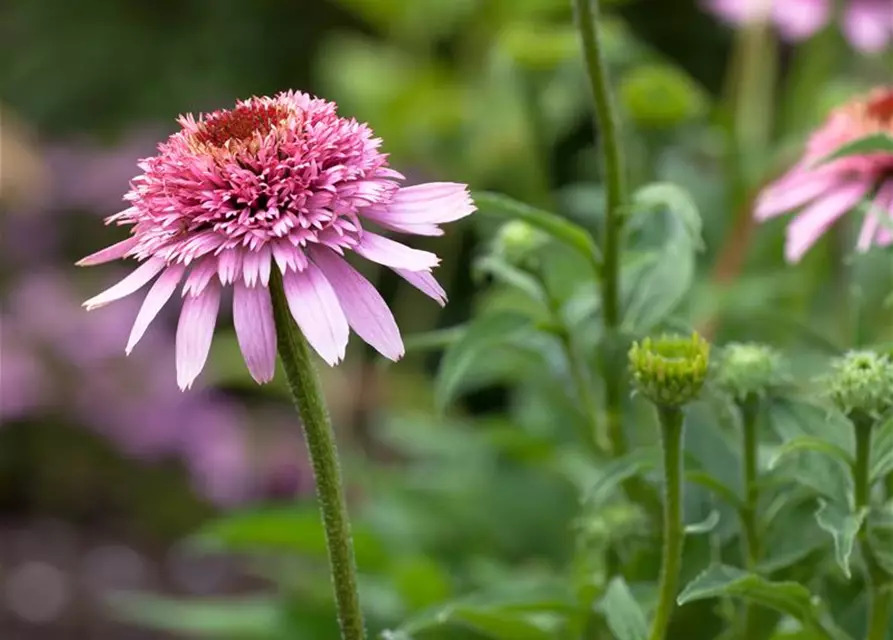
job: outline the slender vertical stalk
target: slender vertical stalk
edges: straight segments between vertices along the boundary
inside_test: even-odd
[[[893,613],[893,582],[876,560],[867,538],[867,517],[858,534],[859,547],[867,568],[867,579],[869,583],[869,614],[866,640],[885,640],[890,626],[890,620]],[[856,445],[856,458],[854,468],[854,505],[857,512],[870,506],[871,491],[870,476],[871,443],[874,420],[866,416],[851,416],[854,425]]]
[[[335,441],[327,409],[307,343],[289,312],[281,277],[274,268],[271,286],[279,353],[295,405],[300,415],[315,477],[317,494],[324,527],[342,640],[365,640],[365,630],[358,594],[355,561],[349,521]]]
[[[758,447],[757,419],[760,405],[759,396],[750,392],[739,404],[742,422],[743,446],[743,482],[745,494],[744,508],[740,512],[743,535],[744,562],[747,569],[754,572],[761,553],[761,547],[757,517],[759,496],[757,459]],[[742,605],[741,616],[741,640],[749,640],[756,636],[753,629],[754,619],[750,605],[746,602]]]
[[[684,414],[679,407],[665,407],[658,407],[662,444],[665,484],[663,533],[663,553],[659,585],[659,599],[648,640],[664,640],[676,602],[684,539],[684,533],[682,521],[682,481],[683,465],[682,460],[683,446]]]
[[[612,374],[618,358],[617,333],[620,322],[620,264],[622,233],[624,221],[623,209],[626,199],[626,180],[618,124],[596,24],[598,0],[573,0],[583,50],[584,60],[595,109],[595,122],[601,142],[606,196],[605,216],[602,242],[603,268],[601,283],[602,306],[606,333],[606,344],[603,360],[607,428],[614,455],[622,455],[627,450],[622,427],[622,414],[624,376]]]

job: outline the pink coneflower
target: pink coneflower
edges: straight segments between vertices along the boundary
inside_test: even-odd
[[[705,0],[705,7],[724,21],[737,25],[768,20],[775,26],[782,38],[795,42],[807,39],[826,26],[833,16],[833,0]],[[865,53],[877,53],[883,51],[893,39],[893,3],[888,0],[849,0],[844,6],[841,28],[846,38],[854,48]]]
[[[787,229],[785,257],[791,262],[797,262],[835,221],[867,198],[874,198],[858,239],[858,249],[865,252],[873,245],[885,246],[893,243],[893,154],[880,152],[844,157],[824,163],[820,162],[846,143],[877,133],[893,133],[893,87],[876,90],[863,99],[855,100],[834,111],[825,123],[809,140],[804,156],[790,171],[768,187],[758,198],[755,217],[761,221],[803,206]]]
[[[181,282],[184,301],[176,336],[177,376],[179,387],[188,389],[202,369],[208,356],[223,287],[232,287],[234,323],[240,348],[253,378],[262,384],[273,378],[277,348],[269,285],[273,265],[281,272],[290,312],[311,346],[332,366],[344,357],[350,328],[387,358],[399,359],[404,345],[392,314],[375,287],[346,261],[347,251],[388,267],[442,305],[447,297],[430,272],[439,262],[435,254],[414,249],[363,228],[369,222],[397,232],[422,235],[441,235],[438,224],[457,220],[475,211],[465,184],[431,183],[401,188],[402,175],[392,169],[368,125],[337,116],[335,104],[297,92],[285,92],[273,97],[251,98],[226,111],[178,118],[182,129],[159,146],[159,154],[138,164],[144,173],[132,180],[126,209],[108,218],[106,222],[132,226],[129,238],[80,260],[79,265],[96,265],[127,256],[142,264],[119,283],[84,304],[91,310],[136,292],[158,275],[136,319],[125,351],[130,352]]]

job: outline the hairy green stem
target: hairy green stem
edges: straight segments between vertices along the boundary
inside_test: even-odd
[[[759,533],[758,514],[759,489],[758,484],[758,443],[757,420],[760,404],[759,396],[751,393],[738,403],[742,421],[743,447],[743,482],[745,494],[744,506],[740,513],[743,535],[743,545],[745,566],[749,571],[754,571],[759,560],[761,552],[761,545]],[[755,622],[752,610],[748,602],[742,604],[741,617],[741,636],[743,640],[749,640],[756,636],[753,627]]]
[[[858,534],[859,547],[866,566],[867,580],[869,584],[869,598],[868,631],[865,640],[885,640],[890,626],[890,619],[893,612],[893,584],[883,568],[878,563],[869,544],[867,532],[868,523],[866,517]],[[854,505],[856,512],[870,507],[871,495],[870,470],[872,432],[875,420],[867,416],[851,415],[854,426],[856,445],[856,460],[853,468],[854,478]]]
[[[602,241],[603,267],[601,286],[602,307],[606,334],[603,368],[605,379],[605,398],[607,430],[614,456],[622,455],[627,448],[622,427],[622,408],[624,396],[624,376],[610,374],[615,371],[618,353],[616,334],[620,324],[620,302],[619,298],[621,245],[624,220],[623,207],[626,200],[626,180],[618,124],[596,24],[598,13],[598,0],[573,0],[588,79],[595,110],[595,122],[601,142],[606,196],[605,216]]]
[[[324,527],[342,640],[365,640],[365,629],[357,588],[356,568],[348,514],[333,430],[307,342],[290,314],[280,274],[274,268],[271,285],[273,306],[279,353],[295,405],[300,415],[315,477],[317,494]]]
[[[663,456],[665,484],[663,535],[663,554],[660,575],[658,604],[649,635],[649,640],[664,640],[676,602],[684,539],[682,516],[683,491],[682,486],[683,464],[682,460],[683,450],[684,415],[679,407],[658,407]]]

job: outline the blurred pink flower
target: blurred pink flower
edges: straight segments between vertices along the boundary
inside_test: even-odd
[[[261,384],[273,378],[277,348],[269,286],[272,264],[282,273],[289,310],[310,344],[332,366],[344,357],[350,328],[390,360],[402,357],[404,345],[392,314],[375,287],[343,259],[347,250],[388,267],[443,305],[447,296],[430,273],[440,260],[433,253],[416,250],[363,228],[361,218],[398,232],[423,235],[441,235],[438,224],[459,219],[475,211],[465,184],[433,183],[401,188],[402,175],[388,167],[387,156],[378,150],[381,142],[365,124],[337,116],[335,104],[295,92],[284,92],[273,98],[250,98],[230,110],[179,118],[182,129],[159,146],[159,154],[139,163],[144,173],[131,181],[130,206],[107,221],[132,226],[130,237],[82,260],[80,265],[94,265],[125,257],[135,258],[142,264],[121,282],[84,303],[91,310],[136,292],[158,275],[136,319],[126,349],[129,353],[182,280],[184,301],[176,339],[177,381],[182,390],[190,387],[206,363],[219,308],[222,287],[233,287],[233,314],[238,341],[250,373]]]
[[[834,9],[834,0],[706,0],[705,5],[709,11],[728,23],[739,25],[767,19],[771,21],[785,40],[798,41],[809,38],[828,24],[832,17]],[[841,26],[844,34],[853,47],[865,53],[877,53],[883,51],[893,39],[893,3],[889,0],[849,0],[845,5]]]
[[[803,206],[787,229],[785,254],[788,261],[796,263],[834,222],[867,198],[873,198],[872,206],[864,221],[858,241],[858,249],[865,252],[873,245],[887,246],[893,241],[893,154],[880,152],[844,157],[823,164],[818,163],[844,144],[877,132],[893,134],[893,86],[876,90],[866,97],[852,101],[834,111],[821,128],[812,135],[801,160],[787,173],[760,193],[754,215],[761,221]]]

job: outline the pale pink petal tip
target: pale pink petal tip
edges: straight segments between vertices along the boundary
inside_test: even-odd
[[[210,349],[220,301],[220,286],[213,281],[198,296],[187,296],[184,301],[179,320],[176,337],[176,355],[177,383],[181,390],[189,389],[205,365]]]
[[[165,264],[163,260],[156,258],[151,258],[143,263],[129,275],[105,291],[83,303],[84,307],[90,311],[125,297],[135,292],[144,286],[164,268]]]
[[[148,327],[172,295],[180,281],[185,270],[182,265],[174,265],[166,269],[150,289],[141,307],[131,331],[125,351],[129,355],[143,335]]]
[[[292,315],[308,342],[326,363],[332,367],[344,358],[349,337],[349,325],[339,301],[337,293],[323,271],[314,264],[310,264],[304,272],[288,271],[283,278],[284,289],[289,309]]]
[[[339,256],[327,249],[313,250],[312,258],[331,284],[350,327],[364,340],[384,356],[395,361],[404,355],[404,346],[394,317],[384,300],[371,283]]]
[[[370,208],[360,214],[392,230],[421,235],[433,235],[440,232],[438,224],[451,222],[467,216],[477,210],[465,184],[458,183],[438,182],[412,186],[399,189],[390,203],[386,206]]]
[[[245,285],[241,280],[237,280],[234,287],[233,308],[233,319],[238,341],[247,367],[253,379],[260,384],[271,381],[274,377],[277,348],[277,341],[270,290],[266,287],[259,285],[251,287]]]
[[[78,266],[93,266],[105,263],[125,257],[129,251],[135,247],[138,241],[136,237],[131,236],[126,239],[83,258],[75,263]]]
[[[787,228],[785,251],[786,259],[792,263],[798,262],[805,254],[832,225],[842,216],[855,207],[866,194],[871,187],[871,183],[861,182],[855,182],[840,187],[830,194],[818,200],[798,214],[794,220]]]
[[[433,276],[430,271],[411,271],[404,269],[394,269],[395,272],[416,288],[436,301],[442,308],[447,303],[448,299],[445,291]]]

